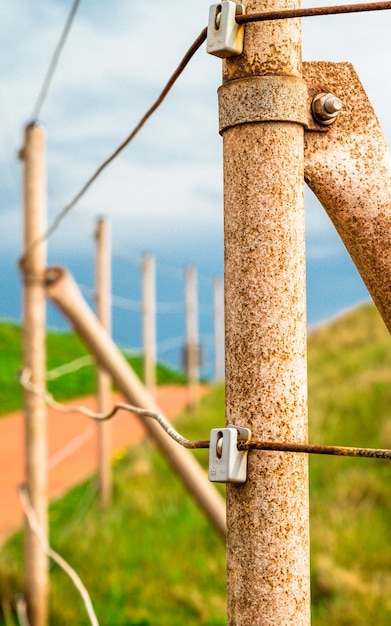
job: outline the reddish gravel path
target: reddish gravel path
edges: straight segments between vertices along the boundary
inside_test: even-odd
[[[62,414],[48,408],[48,440],[49,498],[57,497],[71,487],[89,476],[96,468],[97,445],[96,440],[97,425],[82,414]],[[17,486],[24,481],[24,464],[23,460],[24,446],[23,417],[19,412],[0,418],[0,543],[21,524],[22,514],[17,493]],[[133,445],[143,437],[144,429],[136,417],[125,411],[119,411],[111,421],[112,452]],[[171,386],[158,387],[156,397],[157,403],[167,418],[172,419],[185,408],[188,400],[187,387]],[[83,398],[72,401],[72,405],[81,404],[96,411],[96,398]],[[113,397],[113,403],[125,401],[119,394]]]

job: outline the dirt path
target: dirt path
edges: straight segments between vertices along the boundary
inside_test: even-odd
[[[48,408],[48,468],[49,472],[48,489],[50,498],[58,497],[69,488],[86,478],[96,470],[97,442],[97,425],[82,414],[62,414]],[[24,463],[23,459],[24,447],[23,415],[18,413],[0,418],[0,543],[21,524],[22,514],[17,493],[17,486],[24,481]],[[143,437],[144,429],[136,417],[125,411],[119,411],[111,421],[112,452],[133,445]],[[156,398],[158,404],[167,418],[172,419],[186,407],[188,397],[186,387],[172,386],[158,387]],[[69,404],[80,404],[96,410],[96,398],[83,398]],[[122,396],[117,395],[113,397],[113,403],[123,400]]]

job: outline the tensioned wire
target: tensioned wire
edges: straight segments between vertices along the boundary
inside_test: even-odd
[[[63,207],[50,226],[26,251],[21,260],[22,263],[33,248],[48,239],[57,228],[65,217],[84,195],[90,187],[111,162],[128,146],[154,112],[156,111],[167,95],[192,58],[207,38],[207,28],[205,27],[190,47],[158,97],[147,111],[133,130],[111,155],[100,165],[72,199]],[[387,10],[391,9],[391,1],[354,4],[310,8],[290,9],[278,11],[270,11],[259,13],[236,15],[236,22],[240,24],[254,22],[322,16],[340,14]]]
[[[55,49],[46,74],[36,102],[32,112],[31,118],[34,122],[39,118],[44,102],[46,98],[56,69],[59,61],[60,56],[63,50],[74,20],[75,15],[80,4],[80,0],[74,0],[63,30],[57,45]]]

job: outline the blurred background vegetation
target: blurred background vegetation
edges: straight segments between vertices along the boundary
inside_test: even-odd
[[[97,504],[95,478],[75,487],[62,499],[53,503],[50,511],[51,543],[76,569],[89,590],[101,625],[218,626],[225,624],[225,548],[150,442],[129,450],[119,450],[114,459],[114,501],[109,510],[102,512]],[[388,626],[391,622],[391,461],[311,456],[310,465],[312,626]],[[391,448],[391,339],[374,306],[367,304],[310,333],[308,345],[310,443]],[[16,595],[22,591],[22,537],[18,532],[0,550],[0,591],[2,614],[0,623],[9,626],[17,623],[12,611]],[[73,586],[57,566],[51,565],[51,625],[81,625],[88,623],[83,606]],[[224,423],[224,389],[213,388],[203,400],[197,414],[183,414],[176,422],[178,429],[189,437],[205,438],[210,429]],[[53,337],[51,367],[79,355],[61,354]],[[197,457],[206,467],[208,451],[195,451]],[[0,373],[10,376],[16,363],[10,362]],[[93,390],[93,371],[90,367],[92,389],[83,384],[86,393]],[[64,378],[78,380],[79,373]],[[6,343],[3,354],[10,352]],[[54,393],[62,396],[60,387]]]

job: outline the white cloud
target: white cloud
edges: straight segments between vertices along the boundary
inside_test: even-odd
[[[42,111],[42,117],[46,130],[51,206],[68,201],[95,169],[127,135],[156,97],[188,47],[206,22],[209,3],[199,2],[186,7],[186,11],[175,2],[161,3],[154,1],[144,4],[112,2],[109,10],[96,7],[96,3],[82,2]],[[192,195],[203,177],[212,174],[221,186],[220,138],[217,133],[216,91],[220,77],[220,61],[206,55],[203,48],[193,60],[160,109],[141,132],[136,140],[87,195],[85,204],[99,212],[102,198],[110,200],[113,219],[126,219],[124,196],[131,193],[139,206],[169,206],[167,224],[178,214],[191,214],[196,200]],[[11,125],[14,136],[18,135],[31,110],[65,19],[66,13],[62,4],[40,1],[32,5],[22,0],[2,4],[1,34],[7,49],[1,68],[4,106],[12,119]],[[203,185],[210,185],[207,177]],[[67,245],[65,236],[61,245]]]
[[[82,0],[42,112],[47,135],[49,180],[49,205],[51,218],[77,191],[95,169],[127,135],[156,97],[189,46],[207,22],[210,0],[182,3],[174,0],[137,3],[112,0],[110,4]],[[133,144],[112,164],[68,217],[50,243],[52,254],[76,254],[88,249],[95,215],[104,213],[110,216],[118,245],[141,249],[167,245],[168,240],[183,251],[194,247],[195,234],[204,258],[206,244],[221,246],[222,230],[222,178],[221,141],[217,128],[217,88],[221,81],[221,61],[207,55],[204,45],[191,62],[160,109],[147,124]],[[18,198],[14,189],[20,179],[20,167],[14,157],[21,141],[23,125],[27,122],[47,69],[49,60],[60,35],[70,4],[51,0],[4,0],[0,5],[0,143],[0,178],[2,182],[1,220],[7,234],[7,249],[19,247]],[[388,47],[388,13],[303,19],[305,60],[345,60],[353,62],[378,114],[387,136],[391,138],[389,115],[391,92],[387,85],[385,51]],[[327,259],[336,254],[338,239],[329,220],[311,199],[307,207],[308,254],[310,258],[322,256]]]

